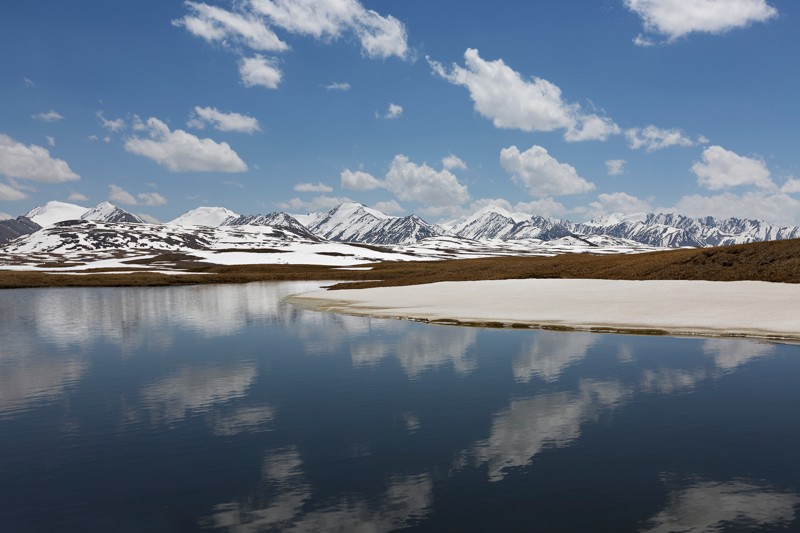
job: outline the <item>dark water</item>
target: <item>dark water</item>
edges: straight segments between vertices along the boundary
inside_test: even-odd
[[[284,295],[309,289],[312,284],[255,284],[242,286],[141,289],[20,290],[0,292],[0,531],[177,531],[211,529],[238,531],[303,530],[377,531],[410,528],[432,531],[695,531],[800,529],[800,347],[745,341],[460,328],[304,312],[279,301]]]

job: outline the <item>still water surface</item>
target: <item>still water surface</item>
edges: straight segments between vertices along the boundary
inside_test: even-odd
[[[281,301],[284,296],[318,287],[313,283],[264,283],[247,285],[140,289],[17,290],[0,292],[0,531],[323,531],[378,531],[411,528],[433,531],[699,531],[800,529],[800,347],[742,340],[674,338],[452,327],[334,315],[301,310]]]

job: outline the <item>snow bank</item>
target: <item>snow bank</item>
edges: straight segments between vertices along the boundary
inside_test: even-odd
[[[566,279],[514,280],[450,282],[411,286],[312,292],[291,297],[296,304],[349,314],[465,323],[478,325],[492,323],[584,329],[643,332],[653,330],[674,334],[753,336],[800,339],[800,285],[750,281],[732,282],[686,281],[633,281]]]

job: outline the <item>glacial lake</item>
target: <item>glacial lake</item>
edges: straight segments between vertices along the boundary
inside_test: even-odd
[[[518,329],[482,329],[341,316],[299,309],[283,301],[286,295],[315,289],[320,283],[264,283],[247,285],[132,289],[0,290],[0,531],[381,531],[403,529],[434,531],[727,531],[800,529],[800,347],[747,340],[610,335]]]

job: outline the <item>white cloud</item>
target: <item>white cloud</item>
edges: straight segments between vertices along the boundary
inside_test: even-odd
[[[642,17],[645,31],[665,36],[671,42],[693,32],[720,34],[738,28],[746,27],[755,22],[763,22],[778,16],[778,11],[763,0],[625,0],[625,7]],[[636,44],[645,44],[652,41],[640,35],[641,41]]]
[[[344,91],[348,91],[351,87],[349,83],[345,82],[333,82],[323,87],[328,90]]]
[[[57,183],[81,179],[80,176],[73,172],[65,161],[51,157],[47,149],[33,144],[27,146],[16,141],[7,135],[0,133],[0,174],[9,177],[49,183]]]
[[[53,136],[45,135],[45,138],[47,142],[50,147],[55,147],[55,139]]]
[[[447,170],[457,169],[466,170],[467,166],[465,162],[458,157],[452,154],[450,154],[442,159],[442,163],[443,167]]]
[[[403,115],[403,107],[397,104],[390,103],[385,114],[381,115],[375,114],[380,118],[389,119],[387,120],[396,119]]]
[[[276,60],[259,55],[249,58],[243,58],[239,64],[239,70],[242,81],[246,87],[262,86],[269,89],[277,89],[282,79],[282,71],[278,68]]]
[[[410,161],[405,155],[397,154],[393,160],[384,182],[386,188],[401,200],[419,202],[429,206],[450,206],[459,205],[469,200],[469,195],[467,187],[458,182],[457,178],[448,170],[444,169],[438,172],[426,164],[418,165]]]
[[[323,211],[331,209],[343,203],[353,202],[352,199],[345,197],[335,197],[322,195],[313,198],[309,201],[298,198],[293,198],[286,202],[282,202],[276,205],[281,209],[297,212],[308,212]]]
[[[373,207],[377,210],[386,214],[396,214],[401,213],[405,211],[403,207],[399,203],[394,200],[385,201],[377,202]]]
[[[617,135],[621,133],[621,128],[608,117],[602,117],[594,114],[588,115],[578,115],[575,120],[575,124],[570,127],[564,135],[564,139],[569,142],[576,142],[594,140],[604,141],[612,135]]]
[[[137,205],[137,201],[135,197],[131,194],[122,188],[116,185],[112,184],[109,187],[108,201],[119,203],[125,205]]]
[[[692,171],[698,178],[698,185],[713,190],[745,185],[752,185],[762,188],[775,188],[770,178],[770,173],[765,164],[761,159],[750,158],[742,156],[718,146],[712,146],[705,149],[702,154],[702,161],[695,162],[692,167]]]
[[[119,118],[110,120],[105,118],[103,111],[97,111],[96,115],[99,119],[103,128],[111,132],[118,132],[124,130],[126,125],[123,119]]]
[[[520,202],[514,205],[513,211],[517,212],[533,214],[542,216],[559,218],[564,216],[568,211],[564,205],[550,197],[543,197],[526,203]]]
[[[608,176],[615,176],[623,174],[625,165],[627,161],[623,159],[615,159],[611,160],[607,160],[605,163]]]
[[[387,58],[391,56],[406,58],[408,54],[407,34],[404,25],[391,15],[383,16],[372,10],[365,9],[357,0],[332,0],[328,1],[308,0],[250,0],[249,4],[255,12],[265,16],[270,23],[291,33],[308,36],[321,40],[333,40],[350,31],[357,36],[361,44],[363,52],[370,57]]]
[[[294,186],[294,190],[298,192],[316,192],[325,193],[332,192],[333,188],[320,182],[315,184],[309,183],[299,183]]]
[[[201,139],[182,130],[171,131],[165,123],[156,118],[152,117],[147,120],[146,125],[149,132],[149,138],[130,137],[125,143],[125,149],[132,153],[150,158],[173,172],[193,171],[204,172],[243,172],[247,170],[247,166],[233,149],[225,142],[217,142],[208,138]]]
[[[710,141],[706,136],[701,134],[697,136],[697,143],[705,145],[710,143]]]
[[[630,148],[634,150],[644,148],[647,152],[651,152],[673,146],[693,146],[694,142],[679,129],[662,129],[653,125],[649,125],[644,128],[632,128],[625,131],[625,135],[628,139]]]
[[[38,113],[31,116],[33,119],[45,122],[55,122],[63,120],[65,117],[61,115],[61,114],[54,110],[48,110],[50,111]]]
[[[453,84],[467,87],[477,112],[492,121],[496,128],[519,129],[527,132],[566,129],[565,139],[569,141],[603,140],[612,134],[619,133],[619,128],[611,119],[583,112],[580,105],[567,103],[562,99],[560,87],[546,80],[535,77],[528,80],[505,64],[503,60],[488,61],[482,60],[477,49],[467,49],[464,54],[465,67],[453,63],[449,72],[442,64],[428,58],[428,62],[436,74]]]
[[[580,209],[579,212],[585,213],[591,218],[614,213],[630,214],[643,212],[648,213],[652,212],[653,208],[651,204],[648,200],[641,199],[624,192],[609,193],[598,194],[598,200],[590,203],[588,208]]]
[[[691,217],[715,216],[719,218],[742,217],[763,220],[772,223],[792,225],[800,223],[800,201],[784,193],[773,193],[761,191],[752,191],[742,194],[737,194],[729,192],[711,196],[695,195],[684,196],[671,208],[659,208],[660,211],[681,213]]]
[[[512,175],[512,180],[526,188],[531,196],[535,197],[577,194],[586,192],[596,188],[593,184],[578,175],[577,170],[569,164],[561,163],[551,156],[546,149],[536,145],[522,153],[515,145],[501,150],[500,155],[500,162],[503,168]]]
[[[135,205],[156,206],[165,205],[167,202],[163,196],[155,192],[145,193],[140,193],[135,196],[117,185],[109,185],[109,201],[120,203],[124,205]]]
[[[161,195],[155,192],[148,193],[142,193],[136,194],[140,205],[151,206],[156,206],[165,205],[167,202],[165,198]]]
[[[204,107],[196,106],[187,124],[188,127],[203,129],[206,124],[210,124],[219,131],[228,132],[239,132],[251,134],[261,130],[260,125],[257,119],[253,117],[234,112],[228,113],[224,113],[213,107]]]
[[[341,187],[345,189],[362,190],[371,190],[381,188],[385,185],[377,178],[368,173],[360,171],[356,171],[354,172],[346,168],[340,175],[341,181]]]
[[[0,201],[16,201],[25,199],[29,196],[24,192],[16,189],[6,184],[0,183]]]
[[[793,194],[800,193],[800,180],[790,176],[781,188],[781,192],[787,194]]]
[[[85,195],[81,193],[75,192],[74,191],[67,197],[68,201],[73,202],[80,202],[87,201],[89,198]]]
[[[251,13],[234,13],[215,6],[196,2],[185,2],[191,13],[178,20],[173,21],[173,25],[185,27],[190,33],[203,39],[210,43],[218,42],[227,45],[231,43],[241,44],[258,51],[284,51],[288,49],[288,45],[279,39],[271,29],[265,25],[261,17]]]
[[[36,83],[32,80],[30,78],[26,77],[23,76],[23,80],[24,84],[28,87],[35,87],[36,85]]]
[[[0,213],[0,220],[6,220],[14,218],[13,216],[7,213],[1,212]]]

